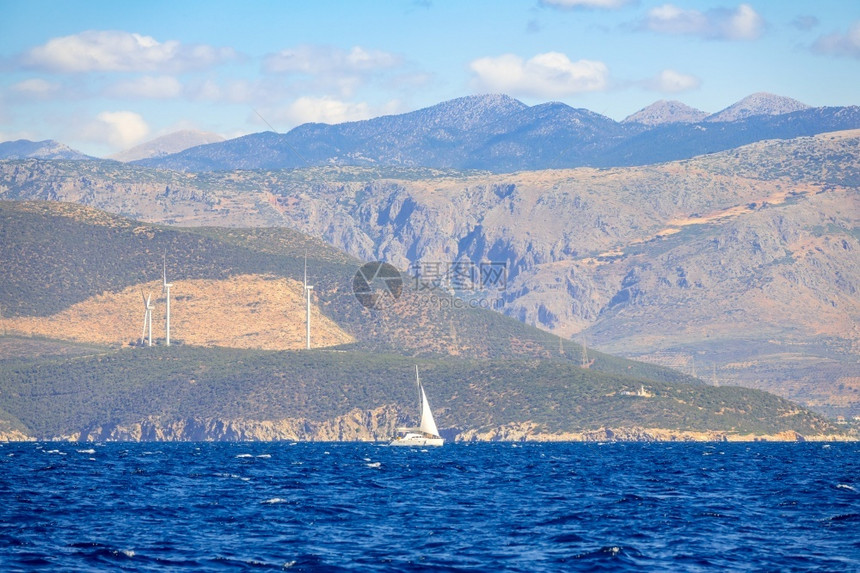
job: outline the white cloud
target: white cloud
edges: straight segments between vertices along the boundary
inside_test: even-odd
[[[349,98],[362,86],[373,80],[390,76],[391,72],[402,66],[402,61],[399,56],[385,51],[371,50],[358,46],[346,50],[329,46],[305,45],[268,55],[264,60],[263,68],[266,73],[277,75],[298,76],[305,82],[301,88],[306,92],[335,92],[344,98]]]
[[[678,72],[670,69],[665,69],[653,78],[645,82],[645,87],[652,90],[667,93],[679,93],[695,89],[700,87],[701,83],[700,79],[694,76]]]
[[[60,85],[54,82],[50,82],[44,79],[38,78],[31,78],[17,83],[10,87],[10,91],[18,97],[38,99],[48,99],[60,92]]]
[[[644,25],[651,31],[674,34],[695,34],[699,33],[707,28],[707,21],[703,13],[696,10],[684,10],[669,3],[653,8],[649,11]]]
[[[813,45],[813,51],[820,54],[852,57],[856,58],[860,58],[860,20],[853,23],[848,32],[844,34],[838,33],[831,34],[820,37]]]
[[[735,12],[728,14],[726,21],[722,26],[725,38],[735,40],[753,40],[759,38],[763,32],[764,24],[763,18],[748,4],[741,4]]]
[[[209,78],[203,81],[196,83],[192,83],[186,91],[192,99],[206,101],[219,101],[223,96],[223,91],[219,84]]]
[[[99,114],[96,119],[84,126],[81,136],[86,140],[102,144],[109,144],[112,148],[123,149],[133,146],[143,140],[150,132],[149,126],[139,114],[129,111],[106,111]]]
[[[293,102],[285,109],[275,114],[275,121],[284,121],[292,125],[298,125],[310,122],[315,122],[333,124],[367,119],[373,116],[370,106],[363,102],[356,103],[346,102],[326,97],[319,98],[307,97],[301,97]]]
[[[684,9],[671,4],[665,4],[651,9],[641,24],[642,28],[659,33],[675,35],[692,35],[709,39],[732,40],[753,40],[759,38],[764,31],[765,23],[762,17],[748,4],[742,4],[733,10],[718,8],[703,12],[693,9]]]
[[[186,91],[193,99],[197,100],[237,104],[242,104],[266,102],[283,98],[283,91],[274,86],[266,86],[260,83],[246,80],[232,80],[220,84],[211,80],[207,80],[202,83],[195,85]]]
[[[638,2],[638,0],[540,0],[540,4],[549,7],[567,9],[583,8],[594,9],[619,9],[628,5],[633,4]]]
[[[345,101],[330,97],[306,97],[295,99],[286,106],[261,108],[248,117],[252,123],[264,125],[268,128],[284,131],[290,128],[306,123],[320,123],[335,124],[354,121],[359,121],[385,115],[400,113],[404,111],[401,102],[395,99],[380,105],[372,105],[365,102],[355,102]]]
[[[116,83],[106,89],[107,95],[115,97],[125,97],[151,99],[168,99],[175,98],[181,95],[183,91],[182,84],[175,78],[171,76],[143,76],[141,77]]]
[[[325,75],[333,73],[365,73],[383,69],[389,69],[400,65],[401,58],[388,52],[376,50],[370,50],[357,46],[348,51],[330,46],[301,45],[295,48],[287,49],[277,53],[268,55],[264,61],[264,70],[271,73],[299,73],[311,75]]]
[[[600,91],[608,87],[609,74],[607,66],[603,62],[588,60],[572,61],[564,54],[555,51],[537,55],[528,60],[512,54],[506,54],[501,56],[480,58],[471,62],[470,67],[474,75],[475,87],[480,91],[500,92],[513,95],[548,97],[565,96],[583,92]]]
[[[22,56],[21,61],[25,66],[59,72],[88,72],[99,71],[118,72],[141,71],[179,71],[209,67],[237,57],[236,52],[230,48],[221,48],[204,45],[185,45],[173,40],[160,42],[150,36],[122,31],[105,31],[91,30],[73,35],[54,38],[43,45],[31,49]]]
[[[182,95],[192,101],[199,101],[234,104],[249,104],[253,107],[278,105],[287,100],[299,94],[317,93],[303,85],[286,81],[279,77],[264,77],[249,80],[241,79],[219,80],[210,78],[202,79],[190,79],[183,84]]]

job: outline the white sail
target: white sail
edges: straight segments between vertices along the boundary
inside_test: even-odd
[[[419,429],[423,432],[435,436],[439,436],[439,433],[423,388],[419,383],[419,387],[421,392],[422,404],[422,409],[421,420]]]
[[[418,386],[421,405],[421,416],[419,428],[399,428],[396,430],[404,435],[392,439],[389,444],[393,446],[442,446],[445,440],[440,436],[425,393],[418,374],[418,369],[416,364],[416,382]]]

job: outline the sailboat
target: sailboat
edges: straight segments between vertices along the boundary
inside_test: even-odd
[[[445,440],[440,436],[425,393],[418,374],[418,368],[416,364],[416,381],[418,386],[421,404],[421,420],[418,428],[397,428],[398,435],[389,444],[393,446],[442,446]]]

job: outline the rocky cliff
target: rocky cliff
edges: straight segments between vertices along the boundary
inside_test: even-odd
[[[134,424],[107,424],[85,428],[78,432],[61,438],[73,441],[378,441],[388,439],[394,435],[395,429],[402,421],[398,410],[390,406],[385,406],[370,410],[355,409],[347,414],[331,420],[316,421],[303,418],[272,420],[194,418],[182,419],[164,419],[153,416]]]
[[[371,410],[354,410],[346,415],[327,421],[312,421],[305,419],[289,419],[256,421],[194,418],[170,420],[151,418],[132,424],[109,424],[89,427],[71,435],[38,437],[39,440],[93,442],[118,441],[146,442],[181,441],[257,441],[374,442],[389,440],[405,420],[395,407],[387,406]],[[524,422],[495,427],[462,431],[455,429],[441,429],[444,436],[450,442],[690,442],[815,441],[855,441],[859,438],[854,434],[803,435],[793,431],[764,435],[719,431],[699,432],[637,427],[607,428],[562,433],[548,432],[539,424]],[[19,431],[0,432],[0,442],[33,441],[37,439]]]

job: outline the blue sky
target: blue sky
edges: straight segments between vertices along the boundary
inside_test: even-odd
[[[660,99],[678,100],[707,112],[717,112],[748,95],[763,91],[791,97],[813,106],[860,105],[860,2],[852,0],[649,1],[645,0],[460,0],[223,2],[218,0],[133,2],[0,0],[0,141],[55,139],[87,153],[102,157],[178,129],[198,129],[232,137],[273,128],[281,133],[308,121],[335,123],[415,110],[464,95],[504,92],[530,105],[553,100],[588,109],[619,120]]]

